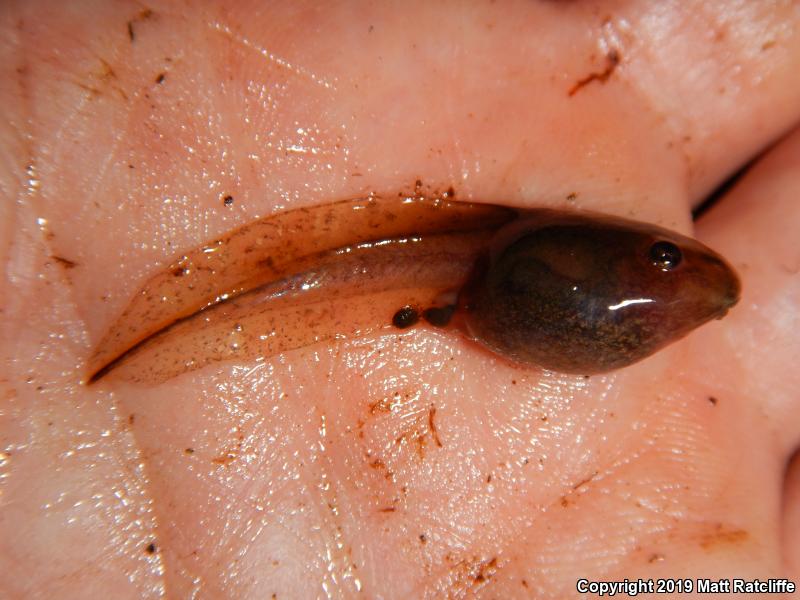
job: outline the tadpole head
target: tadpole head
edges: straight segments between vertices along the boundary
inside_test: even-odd
[[[478,281],[472,285],[463,301],[469,334],[495,351],[521,363],[528,363],[563,372],[596,373],[623,367],[643,359],[711,319],[720,318],[740,299],[740,282],[735,272],[719,254],[695,240],[653,225],[599,215],[545,211],[541,218],[517,224],[500,233],[495,241],[488,264]]]
[[[654,235],[649,250],[650,264],[655,271],[654,294],[665,310],[658,311],[658,316],[670,320],[670,327],[676,329],[686,326],[690,330],[712,318],[721,318],[739,301],[741,290],[739,278],[731,266],[717,253],[695,240],[673,233],[669,235]],[[634,278],[636,273],[626,273],[627,278]]]

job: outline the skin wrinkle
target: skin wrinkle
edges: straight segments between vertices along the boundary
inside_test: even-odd
[[[254,51],[271,63],[277,65],[282,68],[299,77],[307,78],[315,84],[319,85],[326,89],[336,91],[335,85],[319,77],[312,72],[308,71],[301,66],[295,65],[269,51],[266,47],[259,46],[244,36],[236,36],[229,26],[215,21],[207,26],[213,31],[219,32],[240,44],[244,47]]]
[[[639,77],[627,76],[630,71],[637,72],[637,62],[642,62],[638,37],[632,24],[625,20],[618,23],[614,18],[606,18],[601,25],[601,33],[597,39],[598,51],[607,57],[609,52],[615,51],[618,57],[612,75],[630,90],[656,119],[665,123],[668,129],[664,137],[668,140],[673,139],[684,140],[690,127],[685,123],[680,123],[674,118],[667,118],[668,111],[659,108],[658,94],[653,94]],[[687,192],[690,187],[691,161],[684,148],[685,140],[677,145],[683,162],[682,174],[677,178],[682,182]]]

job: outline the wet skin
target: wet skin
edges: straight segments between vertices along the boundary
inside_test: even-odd
[[[800,10],[790,2],[545,2],[199,2],[11,2],[1,11],[4,120],[0,120],[0,260],[3,285],[0,351],[0,598],[493,598],[555,600],[576,597],[576,579],[800,576],[800,460],[790,461],[800,442],[800,335],[800,210],[800,132],[776,148],[712,210],[692,223],[692,211],[716,185],[795,126],[800,114]],[[592,377],[518,366],[457,332],[430,325],[436,315],[399,312],[398,325],[267,356],[217,362],[156,385],[129,384],[112,376],[84,386],[88,360],[137,292],[181,254],[269,216],[390,190],[412,195],[417,179],[429,198],[453,185],[457,201],[612,214],[694,236],[726,257],[742,278],[742,299],[733,310],[635,365]]]
[[[185,254],[147,282],[101,342],[90,361],[92,382],[108,374],[139,382],[156,383],[215,362],[272,355],[346,335],[351,337],[394,325],[402,330],[417,323],[419,315],[438,328],[450,325],[497,354],[523,366],[545,368],[567,373],[599,373],[636,363],[712,318],[723,316],[739,299],[739,279],[722,257],[694,239],[648,224],[604,215],[544,209],[520,209],[416,197],[355,200],[285,212],[239,228]]]

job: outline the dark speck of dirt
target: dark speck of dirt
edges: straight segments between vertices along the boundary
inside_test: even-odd
[[[185,454],[190,455],[194,453],[194,449],[190,447],[188,447],[184,450]]]
[[[577,92],[590,83],[596,81],[601,83],[605,83],[613,73],[621,60],[619,52],[615,49],[610,49],[606,56],[606,65],[603,71],[597,72],[593,72],[576,82],[568,92],[569,97],[574,96]]]
[[[165,74],[163,73],[159,73],[155,79],[155,83],[158,84],[162,84],[165,79]]]
[[[128,421],[129,425],[133,425],[135,422],[135,413],[134,415],[133,413],[128,416]]]
[[[485,581],[491,578],[494,574],[496,570],[497,566],[497,558],[492,558],[491,560],[485,563],[480,565],[479,571],[477,573],[474,578],[475,582],[478,583]]]
[[[718,400],[717,398],[713,396],[709,396],[708,399],[708,400],[711,404],[715,406],[718,404]]]
[[[419,318],[418,312],[412,306],[405,306],[397,311],[393,317],[392,324],[399,329],[404,329],[412,326],[418,322]]]
[[[60,265],[66,269],[72,269],[79,265],[77,263],[64,257],[58,256],[52,256],[50,257]]]
[[[233,196],[231,195],[227,195],[223,198],[223,202],[225,206],[232,206],[234,202]]]
[[[425,534],[420,534],[419,537],[419,539],[422,544],[426,544],[427,542],[427,538]]]
[[[187,268],[182,267],[176,267],[172,272],[173,276],[177,277],[181,277],[186,275],[188,272]]]
[[[154,14],[152,10],[148,8],[144,8],[146,9],[141,10],[135,18],[128,21],[127,24],[127,31],[130,42],[132,43],[135,41],[136,37],[134,25],[137,23],[146,21],[152,18]]]
[[[579,195],[575,192],[571,192],[566,196],[566,200],[570,202],[574,202],[577,198],[577,195]]]
[[[155,544],[151,542],[146,546],[145,551],[149,554],[153,554],[156,552],[156,548]]]
[[[429,429],[437,446],[442,447],[443,445],[440,438],[435,424],[435,420],[436,408],[431,406],[429,410],[428,421]]]

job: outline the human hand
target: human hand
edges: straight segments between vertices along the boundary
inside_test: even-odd
[[[800,134],[791,134],[696,224],[696,236],[728,258],[743,277],[743,299],[732,312],[640,364],[591,379],[509,367],[454,336],[428,329],[324,344],[256,362],[211,366],[150,389],[107,381],[88,387],[79,383],[94,345],[151,271],[215,235],[275,211],[367,194],[405,191],[420,179],[428,190],[455,188],[458,199],[527,206],[552,206],[608,212],[691,232],[691,212],[715,186],[794,125],[800,113],[800,13],[786,3],[556,3],[250,4],[162,5],[17,2],[3,9],[3,235],[3,399],[0,408],[0,591],[7,597],[357,597],[570,597],[579,578],[800,577],[798,461],[784,470],[798,443],[798,255]]]

